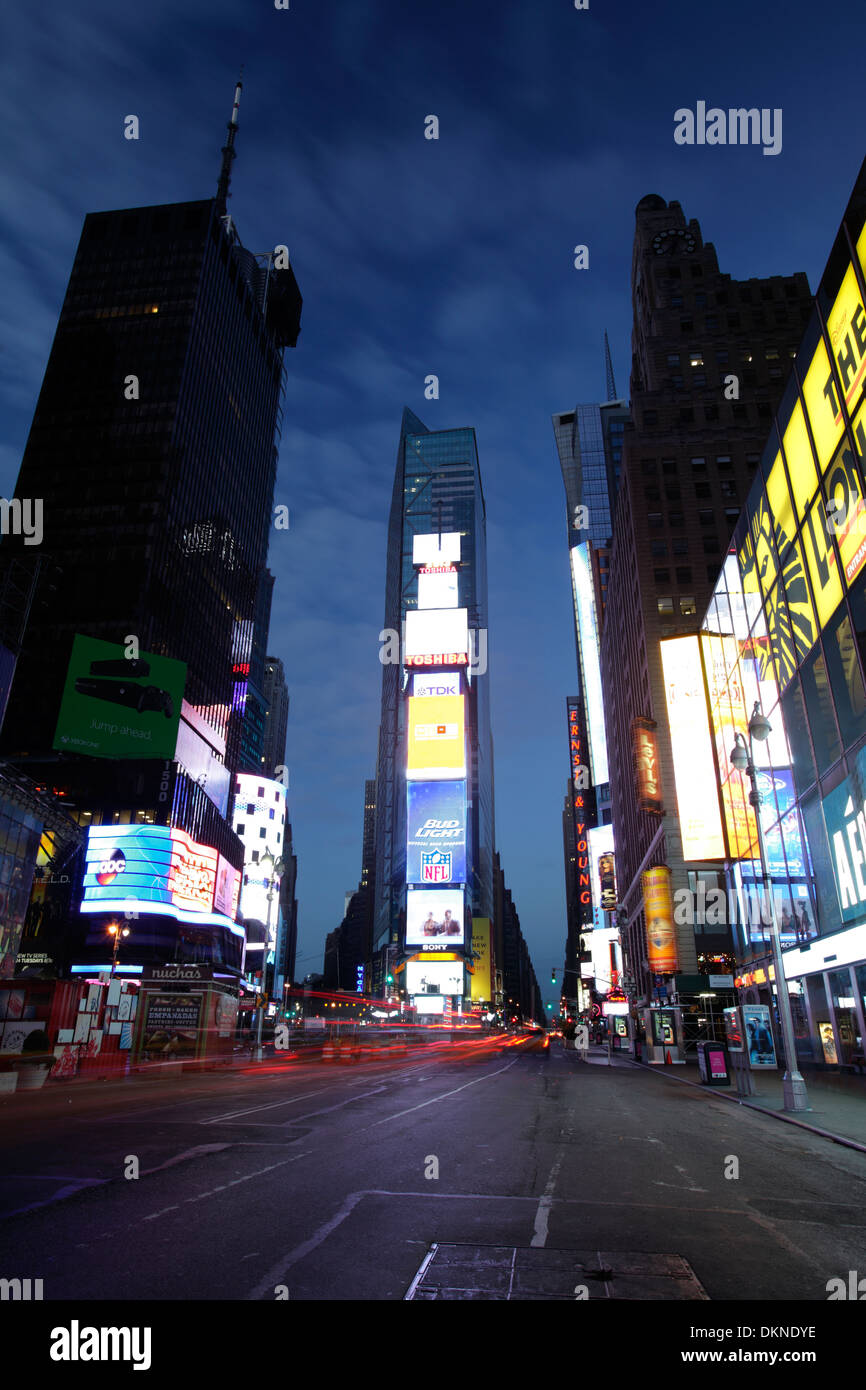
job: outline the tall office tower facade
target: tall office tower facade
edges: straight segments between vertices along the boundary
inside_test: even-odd
[[[631,393],[632,429],[625,432],[601,655],[617,876],[627,969],[637,983],[637,999],[682,998],[699,993],[698,955],[730,950],[729,928],[672,923],[671,892],[694,885],[699,873],[716,882],[717,865],[684,864],[677,818],[670,744],[664,730],[666,701],[660,640],[696,632],[722,564],[741,505],[754,478],[770,422],[812,305],[805,274],[736,281],[720,272],[714,246],[704,242],[697,220],[686,221],[681,205],[650,194],[637,205],[632,267],[633,317]]]
[[[494,829],[492,753],[487,670],[487,583],[485,510],[474,430],[468,428],[430,432],[410,410],[404,410],[388,530],[384,628],[401,650],[383,650],[382,704],[376,791],[376,880],[374,946],[377,956],[374,992],[382,985],[386,950],[397,951],[404,940],[407,878],[407,781],[427,786],[451,764],[455,775],[442,780],[464,808],[465,825],[464,876],[441,881],[466,882],[466,915],[491,918]],[[414,758],[416,775],[425,765],[409,726],[410,700],[427,698],[430,717],[438,719],[435,701],[458,700],[443,721],[451,730],[453,714],[461,730],[431,778],[407,777],[409,758]],[[459,768],[458,745],[462,746],[464,718],[466,763]],[[446,592],[443,598],[429,597],[440,581]],[[454,647],[442,649],[442,634]],[[424,817],[437,819],[435,807]]]
[[[283,664],[279,658],[267,656],[264,669],[265,725],[262,771],[267,777],[274,777],[278,766],[285,765],[287,728],[290,700]]]
[[[610,549],[625,430],[631,421],[627,402],[615,398],[613,373],[605,334],[608,389],[614,398],[604,403],[577,405],[573,411],[553,416],[553,426],[565,490],[579,695],[568,701],[568,735],[572,775],[570,844],[566,843],[566,898],[568,930],[563,993],[570,1014],[582,1010],[591,1003],[591,978],[580,967],[591,959],[589,939],[579,934],[601,924],[600,887],[590,876],[590,839],[612,819],[600,663],[600,636],[607,594]]]
[[[260,774],[263,770],[267,724],[267,701],[265,693],[265,669],[274,579],[268,569],[260,571],[248,660],[233,661],[232,669],[234,682],[233,709],[241,719],[238,771]]]
[[[301,300],[293,271],[244,248],[226,210],[239,98],[238,86],[216,198],[86,215],[18,479],[15,497],[44,499],[42,560],[2,732],[2,751],[44,784],[63,790],[91,829],[105,831],[104,855],[122,846],[110,827],[146,838],[145,825],[195,872],[215,873],[219,855],[234,875],[243,867],[242,847],[230,828],[228,801],[240,759],[243,722],[233,668],[249,663],[268,550],[283,386],[283,348],[298,340]],[[136,959],[207,949],[177,907],[177,893],[165,884],[160,915],[144,914],[134,933]],[[177,727],[178,743],[159,756],[137,757],[137,747],[167,742],[144,726],[145,713],[163,729]],[[21,539],[9,537],[0,548],[0,571],[27,554]],[[76,724],[60,738],[58,711],[77,695]],[[85,894],[94,913],[101,904],[89,850]],[[74,650],[89,654],[82,675],[66,674]],[[156,676],[160,665],[180,675],[172,694]],[[233,919],[231,904],[218,892],[220,905],[203,916]],[[106,946],[95,920],[90,935],[97,960]],[[123,725],[132,746],[111,742]]]
[[[369,992],[372,984],[372,953],[375,868],[376,780],[368,779],[365,784],[362,861],[361,874],[357,890],[346,895],[345,914],[340,926],[327,936],[324,959],[324,978],[326,987]]]

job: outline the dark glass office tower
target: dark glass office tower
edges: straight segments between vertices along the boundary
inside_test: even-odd
[[[234,118],[216,199],[88,214],[85,221],[14,495],[44,499],[43,561],[3,730],[3,751],[36,759],[50,750],[74,632],[118,643],[134,633],[141,649],[183,660],[187,665],[186,698],[228,745],[227,763],[236,768],[243,721],[231,718],[234,666],[249,661],[260,579],[266,563],[276,466],[284,346],[298,340],[301,299],[293,273],[245,250],[225,210]],[[0,556],[27,554],[20,538],[5,540]]]
[[[283,349],[298,338],[301,300],[294,275],[274,250],[258,257],[244,248],[226,209],[239,94],[237,90],[217,196],[206,200],[88,214],[85,220],[18,479],[15,497],[44,500],[42,545],[28,549],[22,537],[7,537],[0,548],[0,594],[13,567],[40,561],[0,741],[0,751],[26,768],[28,775],[64,793],[82,825],[170,825],[222,854],[235,870],[243,867],[243,847],[232,831],[225,799],[240,761],[244,720],[236,677],[253,659],[257,623],[263,652],[267,651],[268,552],[283,385]],[[198,732],[208,733],[224,794],[206,788],[206,775],[173,761],[102,758],[51,751],[74,634],[122,644],[135,636],[140,650],[186,663],[185,699]],[[152,951],[166,958],[186,950],[167,915],[135,930],[138,960]],[[211,949],[187,923],[189,950]],[[96,960],[105,948],[96,926],[90,933]]]
[[[487,628],[487,580],[485,510],[474,429],[468,428],[430,432],[410,410],[404,410],[389,523],[384,628],[400,635],[406,612],[417,607],[417,573],[413,561],[413,537],[439,531],[462,534],[458,602],[467,609],[469,630],[475,633],[476,674],[468,670],[466,703],[468,758],[467,797],[471,805],[467,850],[468,893],[473,916],[493,916],[493,866],[494,826],[492,744],[486,664]],[[405,668],[398,663],[383,665],[382,704],[376,798],[376,889],[373,949],[399,943],[405,902],[406,814]]]

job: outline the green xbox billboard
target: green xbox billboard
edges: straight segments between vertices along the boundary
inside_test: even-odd
[[[146,652],[129,658],[125,646],[77,634],[74,639],[53,745],[57,750],[110,758],[174,758],[186,672],[186,663]]]

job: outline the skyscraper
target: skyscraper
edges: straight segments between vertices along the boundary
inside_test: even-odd
[[[672,888],[687,888],[701,866],[685,866],[676,815],[671,750],[663,728],[666,704],[659,643],[662,638],[697,632],[741,506],[756,471],[770,421],[812,304],[803,273],[737,282],[720,272],[714,246],[704,242],[697,220],[686,221],[680,205],[650,194],[637,205],[632,270],[633,313],[631,403],[634,428],[625,432],[602,647],[602,673],[619,896],[625,920],[626,962],[646,1003],[655,987],[682,995],[697,978],[697,946],[691,927],[676,929],[677,966],[664,986],[655,985],[648,955],[644,907],[645,871],[670,872]],[[702,929],[701,951],[729,950],[729,932]]]
[[[285,764],[288,714],[290,702],[283,664],[279,657],[267,656],[264,669],[265,727],[262,766],[263,774],[269,777],[276,776],[276,768]]]
[[[259,256],[245,249],[226,210],[240,93],[238,86],[215,199],[87,214],[19,475],[15,497],[45,499],[41,564],[2,732],[2,750],[51,787],[62,789],[88,826],[167,826],[209,847],[237,872],[243,853],[227,819],[227,797],[241,757],[244,704],[237,698],[236,675],[251,660],[255,627],[269,596],[266,571],[283,383],[283,348],[298,341],[301,301],[294,274],[275,249]],[[175,758],[85,757],[51,748],[75,633],[117,645],[120,659],[134,651],[185,663],[184,700],[162,705],[165,716],[181,718],[185,752]],[[138,954],[182,952],[163,915],[159,932],[140,923],[135,934]],[[19,538],[8,537],[0,549],[0,569],[5,573],[26,555]]]
[[[487,674],[487,583],[485,509],[474,430],[468,428],[430,432],[409,409],[404,410],[389,522],[384,630],[401,638],[407,615],[419,612],[419,580],[414,551],[414,537],[444,534],[459,536],[459,607],[465,611],[475,661],[464,668],[460,687],[465,699],[467,761],[466,795],[473,812],[468,819],[466,848],[467,914],[492,917],[494,825],[492,751]],[[384,949],[400,944],[406,905],[406,811],[407,699],[412,669],[401,660],[384,660],[389,653],[383,647],[382,705],[376,797],[376,879],[374,949],[379,952],[377,977],[381,985]]]

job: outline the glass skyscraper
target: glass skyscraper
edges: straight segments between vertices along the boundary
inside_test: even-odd
[[[467,893],[473,916],[492,917],[494,823],[492,743],[487,677],[487,581],[485,508],[474,429],[467,428],[430,432],[408,408],[403,415],[388,532],[384,629],[401,635],[407,611],[418,608],[418,577],[413,561],[413,537],[438,531],[461,534],[459,605],[467,609],[469,630],[473,633],[474,665],[467,669],[467,796],[470,807],[467,843]],[[400,941],[405,902],[406,834],[406,771],[405,686],[408,676],[401,663],[384,663],[376,800],[376,889],[373,945],[376,951]]]

